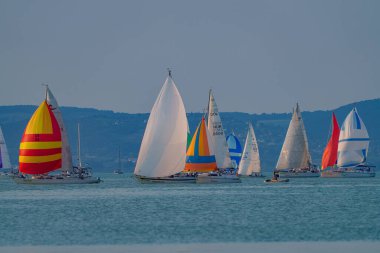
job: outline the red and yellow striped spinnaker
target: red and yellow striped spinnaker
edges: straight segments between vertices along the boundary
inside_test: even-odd
[[[20,145],[19,156],[19,171],[28,174],[43,174],[61,168],[62,160],[62,147],[61,132],[57,121],[54,115],[46,101],[43,101],[34,113],[26,126]]]

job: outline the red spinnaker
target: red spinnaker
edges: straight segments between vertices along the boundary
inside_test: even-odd
[[[335,165],[337,160],[338,146],[340,130],[339,126],[334,113],[333,112],[332,119],[332,134],[328,143],[324,151],[322,159],[322,170]]]

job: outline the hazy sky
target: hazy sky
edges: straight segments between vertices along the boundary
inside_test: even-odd
[[[380,97],[380,1],[335,1],[331,0],[299,1],[235,1],[179,1],[144,1],[84,0],[68,1],[0,0],[0,105],[29,104],[39,105],[45,94],[40,83],[47,82],[61,105],[105,109],[121,112],[149,112],[166,77],[166,67],[172,67],[173,76],[182,95],[187,111],[200,111],[206,107],[209,87],[213,88],[220,111],[240,111],[252,113],[273,112],[289,112],[295,103],[300,101],[302,110],[331,109],[350,102]]]

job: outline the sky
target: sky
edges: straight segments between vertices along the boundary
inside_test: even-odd
[[[201,0],[175,1],[115,0],[45,0],[0,0],[0,105],[32,104],[37,106],[44,98],[44,89],[40,83],[48,83],[61,106],[86,107],[132,113],[149,112],[165,80],[168,66],[172,69],[173,77],[182,96],[187,112],[200,112],[207,106],[208,90],[212,88],[220,111],[234,111],[255,113],[290,112],[297,101],[303,110],[322,110],[333,109],[345,104],[380,97],[380,1],[320,0],[316,1],[304,0],[221,1]]]

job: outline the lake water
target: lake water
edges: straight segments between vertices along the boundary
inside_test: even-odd
[[[46,186],[18,185],[9,179],[0,178],[0,246],[35,245],[108,245],[192,243],[226,243],[268,242],[343,241],[380,240],[380,178],[356,179],[325,179],[321,178],[293,179],[288,183],[270,185],[263,183],[263,178],[245,178],[241,184],[210,184],[206,185],[188,184],[141,184],[130,174],[119,175],[107,174],[96,174],[105,180],[98,185],[76,185]]]

